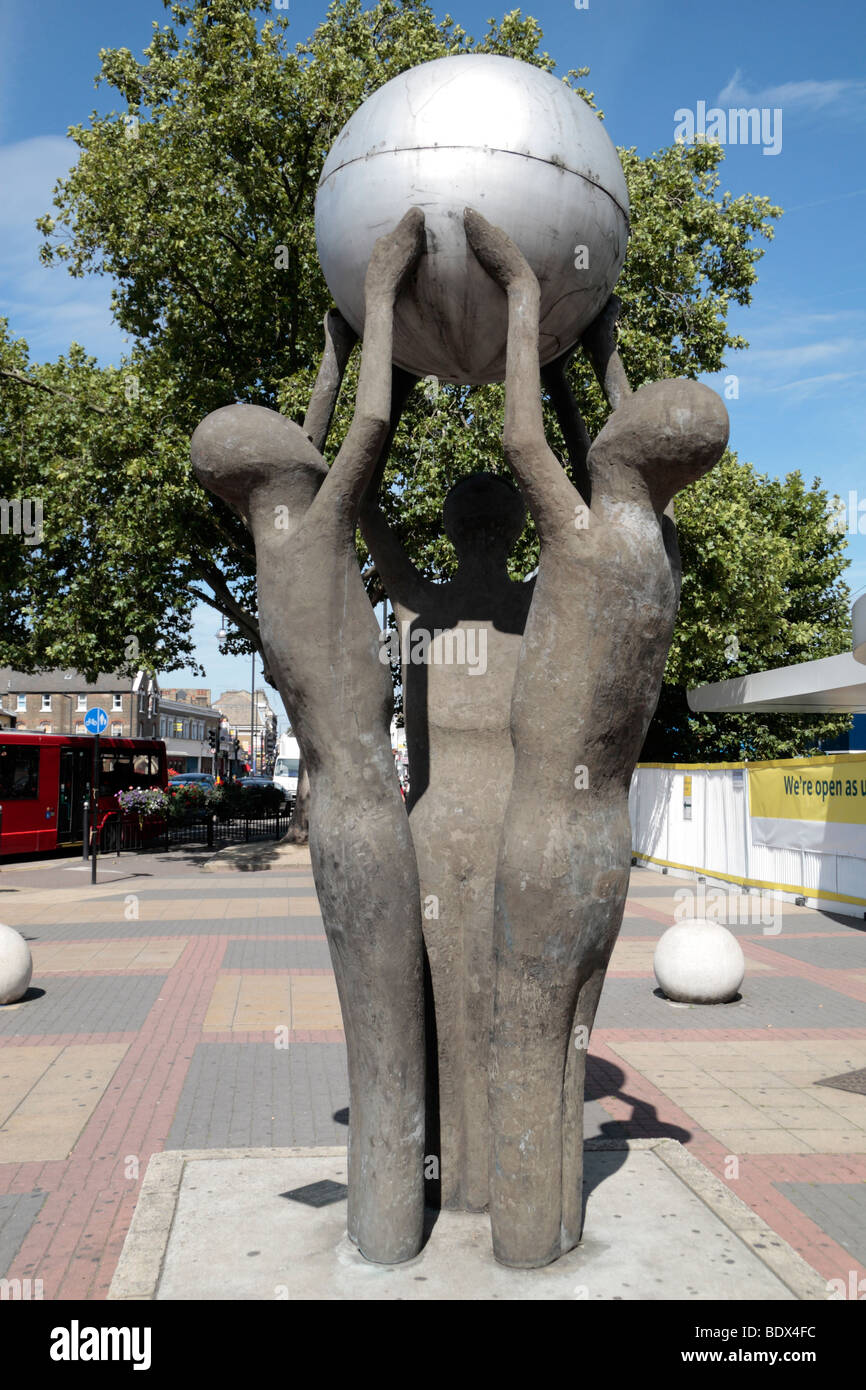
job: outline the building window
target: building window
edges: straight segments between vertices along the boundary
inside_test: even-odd
[[[113,722],[111,725],[111,737],[123,737],[123,724],[118,722]]]
[[[112,694],[112,711],[118,711],[123,709],[123,697],[119,694]]]
[[[18,711],[26,711],[27,706],[26,701],[26,695],[18,694],[16,698],[16,707]]]
[[[85,734],[85,727],[83,722],[76,722],[75,727],[75,734]]]
[[[87,694],[78,694],[76,706],[77,711],[87,711]]]
[[[41,711],[50,711],[52,708],[52,696],[43,694],[41,698]]]
[[[43,722],[40,726],[40,732],[45,734],[49,734],[53,732],[53,725],[49,722]]]

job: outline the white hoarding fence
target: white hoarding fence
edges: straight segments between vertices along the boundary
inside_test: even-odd
[[[638,764],[630,790],[633,853],[641,862],[677,873],[694,873],[745,886],[770,890],[839,912],[863,917],[866,906],[866,754],[829,754],[816,757],[768,762],[704,764]]]

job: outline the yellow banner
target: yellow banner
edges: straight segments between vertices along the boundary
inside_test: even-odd
[[[798,820],[866,826],[866,761],[860,758],[830,758],[793,761],[789,764],[764,765],[754,764],[749,767],[750,808],[752,817],[776,820]],[[866,837],[862,845],[866,854]]]

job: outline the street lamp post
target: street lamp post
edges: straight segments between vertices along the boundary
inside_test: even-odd
[[[256,772],[255,735],[256,720],[255,699],[255,651],[253,651],[252,656],[251,693],[251,712],[250,745],[251,772],[254,776]]]

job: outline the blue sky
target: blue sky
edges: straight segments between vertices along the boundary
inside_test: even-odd
[[[866,501],[866,284],[863,271],[863,225],[866,207],[866,13],[861,0],[731,0],[720,6],[689,0],[591,0],[580,10],[572,0],[539,0],[524,7],[538,19],[559,72],[585,65],[612,139],[645,155],[673,142],[678,109],[753,106],[782,110],[781,150],[765,155],[761,145],[727,145],[721,188],[765,194],[786,210],[762,261],[751,307],[731,311],[730,324],[750,341],[749,350],[731,356],[726,370],[739,378],[739,399],[728,399],[732,447],[760,470],[777,476],[799,468],[809,482],[816,474],[832,492]],[[115,109],[114,93],[93,85],[100,47],[129,47],[137,56],[149,40],[152,21],[166,22],[161,0],[41,0],[37,7],[0,0],[0,309],[37,359],[50,360],[76,340],[105,362],[117,362],[126,345],[110,318],[107,280],[73,280],[64,270],[39,267],[34,217],[50,209],[52,186],[74,160],[75,148],[64,132],[96,110]],[[218,656],[215,614],[203,608],[196,625],[199,655],[213,691],[247,685],[248,661]],[[291,34],[297,42],[307,37],[327,11],[323,0],[290,0]],[[469,32],[480,35],[494,6],[474,0],[454,0],[447,8]],[[866,504],[862,531],[848,538],[852,590],[866,590]],[[179,683],[177,672],[163,682]]]

